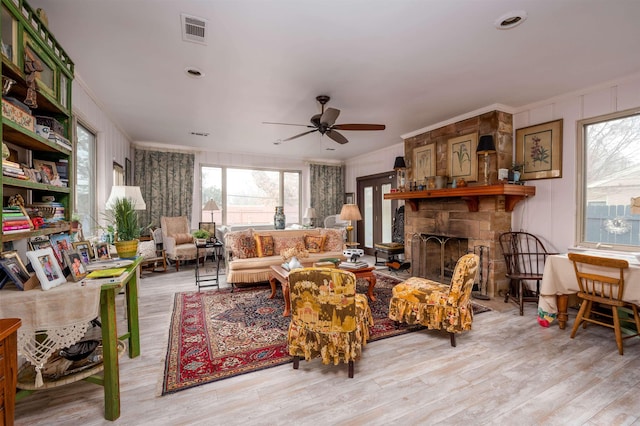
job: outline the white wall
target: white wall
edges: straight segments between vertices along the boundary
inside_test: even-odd
[[[125,167],[125,157],[132,159],[130,155],[130,140],[124,132],[105,113],[79,75],[73,80],[72,95],[72,103],[73,113],[81,123],[97,135],[96,169],[97,187],[96,200],[97,204],[98,220],[100,220],[100,213],[104,211],[104,205],[110,193],[113,182],[113,160]]]
[[[559,119],[563,119],[562,178],[530,181],[526,183],[536,186],[536,196],[517,205],[512,216],[512,226],[514,230],[524,230],[540,236],[551,246],[547,250],[565,251],[576,243],[577,234],[576,227],[576,216],[577,212],[576,191],[577,186],[576,171],[577,121],[583,119],[633,108],[640,107],[640,73],[619,80],[533,104],[517,109],[513,122],[515,129]]]
[[[356,192],[356,178],[385,172],[393,170],[394,161],[397,156],[404,156],[404,141],[400,143],[350,159],[346,161],[345,182],[345,192]]]

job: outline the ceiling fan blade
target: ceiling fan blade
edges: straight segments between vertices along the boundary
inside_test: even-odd
[[[340,144],[344,144],[348,143],[348,140],[341,134],[334,130],[328,130],[326,133],[327,136],[336,142]]]
[[[289,138],[281,140],[284,142],[285,141],[289,141],[303,136],[314,132],[318,131],[318,129],[314,129],[314,130],[307,131]],[[307,126],[310,127],[312,126]]]
[[[262,122],[262,124],[266,124],[281,125],[295,126],[312,128],[314,126],[311,126],[303,124],[282,123],[278,122]]]
[[[335,122],[340,113],[340,110],[332,108],[327,108],[324,112],[320,118],[320,123],[328,126],[332,126]]]
[[[316,114],[311,117],[310,121],[313,125],[314,127],[318,127],[320,126],[321,114]]]
[[[386,126],[382,124],[340,124],[332,126],[333,129],[344,130],[385,130]]]

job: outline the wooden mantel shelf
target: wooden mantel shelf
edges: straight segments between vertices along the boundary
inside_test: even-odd
[[[505,211],[511,212],[518,202],[530,196],[535,195],[535,187],[531,186],[508,184],[497,184],[499,185],[476,186],[456,188],[436,189],[417,191],[410,191],[390,193],[384,194],[384,199],[393,200],[403,200],[410,205],[412,211],[417,211],[420,200],[435,198],[460,198],[465,201],[470,212],[477,212],[479,209],[479,203],[480,197],[505,196]]]

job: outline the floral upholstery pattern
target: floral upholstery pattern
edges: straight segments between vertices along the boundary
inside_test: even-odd
[[[288,332],[289,353],[294,357],[294,368],[297,368],[297,359],[302,356],[308,361],[319,356],[324,364],[339,364],[340,360],[349,364],[349,377],[353,377],[353,362],[358,359],[369,337],[369,327],[373,325],[372,314],[365,295],[356,294],[356,279],[354,273],[334,268],[305,268],[292,271],[289,275],[291,308],[291,321]]]
[[[304,239],[300,236],[286,237],[282,237],[274,236],[274,254],[280,254],[287,249],[294,248],[300,251],[305,250]]]
[[[420,324],[430,329],[443,329],[450,333],[455,333],[470,330],[473,319],[473,313],[471,303],[471,292],[478,269],[479,263],[479,256],[474,254],[467,254],[458,259],[450,284],[444,284],[418,277],[412,277],[394,287],[389,309],[389,318],[395,321],[410,324]],[[455,340],[452,334],[452,345],[455,346]]]

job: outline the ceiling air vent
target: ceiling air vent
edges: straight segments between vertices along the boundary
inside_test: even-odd
[[[208,31],[206,27],[208,21],[206,19],[184,14],[181,14],[182,30],[182,37],[183,41],[193,42],[201,44],[206,44],[208,35]]]

